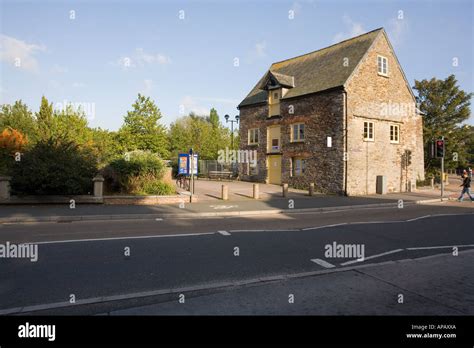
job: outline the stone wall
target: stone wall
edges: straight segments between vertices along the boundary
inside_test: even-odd
[[[186,203],[190,202],[190,197],[183,195],[174,195],[170,196],[103,196],[103,203],[109,205],[151,205],[174,204]],[[197,202],[197,197],[195,194],[193,197],[193,202]]]
[[[380,35],[347,84],[346,88],[348,97],[347,103],[348,113],[348,185],[347,190],[349,195],[373,194],[376,189],[376,175],[383,175],[387,177],[387,186],[388,192],[404,192],[407,179],[406,171],[402,165],[402,156],[406,149],[412,151],[412,163],[408,168],[408,182],[416,183],[417,178],[424,179],[423,141],[422,136],[422,119],[415,111],[415,101],[412,96],[395,57],[385,36]],[[364,121],[374,122],[374,142],[366,142],[363,138],[363,129]],[[377,68],[377,55],[382,55],[388,59],[388,77],[378,75]],[[390,142],[390,124],[398,124],[400,128],[400,142],[396,144]]]
[[[343,172],[343,155],[344,149],[343,136],[343,96],[342,89],[330,92],[315,94],[287,100],[281,99],[280,118],[268,118],[268,109],[266,105],[243,107],[240,111],[240,123],[241,149],[257,150],[258,170],[258,176],[241,175],[242,180],[265,182],[267,176],[266,157],[267,127],[277,124],[281,126],[282,181],[294,187],[307,188],[310,183],[315,183],[316,190],[321,192],[342,193],[344,177]],[[303,176],[291,177],[291,158],[296,156],[306,159],[306,169]],[[290,139],[291,123],[305,123],[305,141],[292,143]],[[260,132],[259,146],[248,145],[248,132],[249,128],[258,128]],[[327,147],[327,136],[332,137],[332,148]],[[240,167],[245,173],[245,165]]]

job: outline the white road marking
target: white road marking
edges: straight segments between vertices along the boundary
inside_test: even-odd
[[[354,263],[361,262],[378,257],[379,257],[395,253],[405,250],[403,249],[398,249],[390,251],[383,253],[374,255],[360,259],[353,260],[342,263],[341,262],[341,266],[349,265]]]
[[[229,232],[222,230],[217,232],[220,234],[226,236],[230,236],[231,234]]]
[[[263,230],[232,230],[228,231],[233,233],[236,232],[263,232],[266,230],[261,229]]]
[[[348,225],[348,223],[341,223],[337,224],[327,225],[314,227],[304,228],[302,229],[303,231],[308,230],[315,230],[324,228],[340,226],[344,225]]]
[[[161,218],[156,218],[155,221],[163,221],[163,219]]]
[[[474,247],[474,244],[470,244],[466,245],[460,245],[444,246],[440,246],[422,247],[416,247],[406,248],[406,250],[424,250],[437,249],[448,248],[459,247],[457,248],[464,247]]]
[[[208,206],[211,207],[216,210],[223,209],[227,209],[236,208],[239,206],[237,205],[212,205]]]
[[[335,267],[334,265],[325,261],[321,259],[311,259],[311,261],[325,268],[331,268]]]
[[[408,222],[424,219],[432,216],[430,215],[426,215],[424,216],[418,217],[411,219],[405,221]]]
[[[64,243],[85,242],[104,241],[117,240],[140,239],[162,238],[171,237],[182,237],[191,236],[208,235],[215,234],[215,232],[208,232],[204,233],[194,233],[184,234],[162,235],[140,236],[116,237],[106,238],[88,239],[66,240],[53,241],[33,242],[35,241],[26,242],[24,243],[35,244],[57,244]]]

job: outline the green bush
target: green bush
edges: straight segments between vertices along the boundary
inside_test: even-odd
[[[138,150],[126,153],[124,157],[112,161],[110,165],[116,173],[122,177],[149,175],[153,175],[156,179],[162,179],[165,169],[165,162],[157,155],[148,151]]]
[[[93,187],[92,179],[97,172],[97,159],[90,149],[78,146],[77,144],[59,139],[54,140],[50,139],[37,142],[33,147],[22,154],[20,161],[16,162],[12,169],[12,190],[14,194],[23,195],[73,195],[88,194],[92,191]]]
[[[166,166],[165,162],[156,154],[146,151],[137,150],[128,153],[123,157],[112,161],[108,167],[104,169],[103,174],[106,181],[106,188],[113,192],[117,192],[141,195],[145,195],[149,194],[156,195],[170,195],[176,193],[173,186],[162,181]]]

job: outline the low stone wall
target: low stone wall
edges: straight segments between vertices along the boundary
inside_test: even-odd
[[[104,196],[103,198],[104,204],[115,205],[152,205],[173,204],[186,203],[190,202],[190,196],[182,195],[173,195],[171,196]],[[193,195],[192,201],[196,203],[197,196]]]

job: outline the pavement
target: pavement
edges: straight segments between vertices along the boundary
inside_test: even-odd
[[[455,257],[448,255],[439,255],[393,262],[323,273],[312,276],[293,277],[266,283],[259,283],[225,289],[204,295],[184,296],[184,302],[179,303],[179,296],[172,300],[144,306],[112,311],[104,314],[116,316],[129,315],[305,315],[398,315],[474,315],[474,277],[466,275],[473,272],[471,266],[474,262],[474,249]]]
[[[305,211],[320,211],[340,209],[355,209],[367,207],[396,206],[402,199],[404,204],[413,204],[440,201],[439,193],[435,190],[427,190],[411,193],[398,193],[383,195],[374,195],[354,197],[348,197],[333,195],[318,195],[310,197],[302,193],[293,192],[287,197],[275,196],[271,199],[265,200],[256,200],[252,199],[223,201],[219,200],[180,204],[158,205],[113,205],[77,204],[73,210],[68,204],[58,205],[12,205],[0,206],[0,223],[61,221],[98,220],[151,219],[171,217],[192,217],[244,215],[278,213],[293,213]]]

